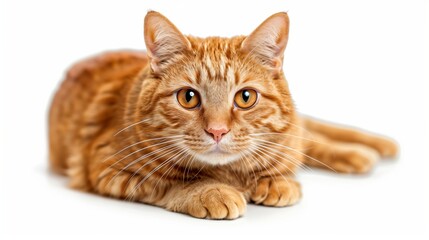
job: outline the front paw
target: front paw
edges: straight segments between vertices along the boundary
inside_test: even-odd
[[[281,177],[275,178],[270,178],[266,177],[259,180],[255,192],[251,195],[251,200],[257,204],[262,204],[268,206],[274,206],[281,207],[295,204],[300,200],[301,196],[301,189],[300,184],[291,178],[285,178]]]
[[[246,207],[246,201],[242,193],[231,187],[221,184],[214,185],[210,185],[206,187],[199,193],[192,196],[190,200],[187,204],[187,212],[192,216],[199,218],[222,219],[235,219],[244,214]]]

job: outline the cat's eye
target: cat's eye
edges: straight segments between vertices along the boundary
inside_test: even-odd
[[[192,109],[198,107],[200,103],[200,98],[199,94],[196,90],[189,88],[182,88],[184,89],[180,89],[177,93],[177,99],[180,105],[185,108],[188,109]]]
[[[258,98],[258,93],[256,90],[250,89],[242,89],[235,94],[234,101],[235,106],[244,110],[252,108],[255,104],[256,105]]]

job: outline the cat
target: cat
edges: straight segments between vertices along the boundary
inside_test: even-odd
[[[289,19],[287,13],[281,12],[270,16],[248,36],[201,38],[183,35],[166,17],[155,11],[148,11],[144,23],[144,36],[147,52],[129,51],[108,52],[82,61],[71,67],[54,97],[49,114],[50,165],[54,171],[69,176],[70,187],[107,196],[159,206],[171,211],[183,213],[199,218],[220,219],[234,219],[243,215],[248,202],[280,207],[296,204],[301,199],[301,187],[294,177],[299,168],[318,167],[341,173],[368,173],[379,158],[397,156],[398,145],[388,138],[302,116],[296,112],[282,68],[283,54],[288,41]]]

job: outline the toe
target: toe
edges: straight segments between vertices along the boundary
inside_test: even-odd
[[[252,201],[258,204],[265,200],[267,197],[270,184],[270,179],[266,178],[264,179],[259,180],[258,185],[254,193],[251,198]]]
[[[209,191],[203,196],[201,200],[203,204],[203,206],[207,209],[209,213],[209,217],[215,219],[221,219],[225,218],[228,214],[228,209],[226,205],[224,203],[223,199],[219,190],[215,189]]]

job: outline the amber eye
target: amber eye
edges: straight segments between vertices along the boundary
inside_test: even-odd
[[[258,94],[255,90],[251,89],[242,89],[236,93],[234,98],[234,102],[236,106],[242,109],[248,109],[252,107],[256,104],[258,98]]]
[[[200,103],[200,97],[197,91],[193,89],[189,88],[185,88],[180,90],[177,92],[177,99],[180,105],[185,108],[187,109],[191,109],[197,107]]]

